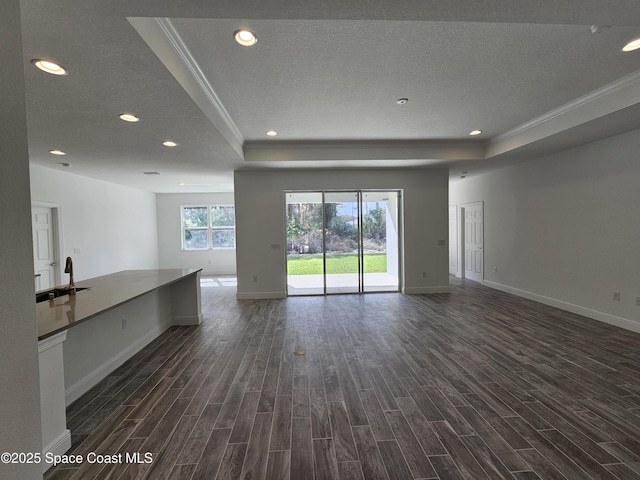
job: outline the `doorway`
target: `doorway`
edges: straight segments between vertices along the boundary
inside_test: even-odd
[[[462,267],[463,277],[478,282],[482,283],[483,279],[483,201],[461,205],[462,230],[461,234],[464,266]]]
[[[42,203],[34,203],[31,210],[32,220],[33,251],[34,259],[34,281],[35,291],[45,290],[54,287],[59,283],[60,277],[58,247],[59,249],[58,208]]]
[[[324,295],[350,293],[383,292],[398,292],[400,288],[399,217],[400,191],[352,190],[348,191],[323,191],[285,192],[285,208],[287,239],[286,245],[287,291],[288,296],[303,295]]]

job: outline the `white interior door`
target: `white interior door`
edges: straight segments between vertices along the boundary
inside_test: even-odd
[[[482,282],[483,278],[483,202],[468,204],[464,205],[464,213],[465,223],[464,232],[465,272],[465,278],[476,281]]]
[[[457,206],[449,206],[449,273],[453,275],[457,275],[458,263],[458,254],[457,221]]]
[[[53,210],[50,208],[38,206],[32,206],[32,223],[33,239],[35,287],[36,291],[48,289],[55,286],[57,265],[55,251]]]

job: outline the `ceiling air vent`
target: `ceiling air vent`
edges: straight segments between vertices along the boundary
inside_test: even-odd
[[[141,172],[145,175],[160,175],[160,173],[156,171],[148,171],[144,172]]]

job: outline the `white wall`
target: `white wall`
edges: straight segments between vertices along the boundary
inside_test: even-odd
[[[635,305],[635,298],[640,295],[640,191],[640,130],[628,133],[489,173],[452,182],[450,189],[450,204],[455,205],[476,201],[484,201],[484,228],[485,282],[491,286],[505,289],[594,318],[640,332],[640,307]],[[621,291],[621,302],[612,301],[612,291]]]
[[[1,98],[0,117],[0,227],[0,389],[0,452],[41,452],[42,444],[37,337],[33,292],[33,265],[31,236],[28,151],[20,13],[19,0],[3,0],[0,9],[0,81]],[[0,478],[29,480],[42,478],[40,464],[0,464]]]
[[[404,283],[404,293],[424,293],[448,290],[448,247],[438,245],[438,240],[446,240],[448,236],[447,213],[448,169],[360,170],[345,170],[267,171],[235,171],[235,202],[236,210],[238,298],[277,298],[286,296],[285,238],[284,212],[285,198],[283,192],[287,190],[329,190],[364,189],[403,190],[404,241],[403,245]]]
[[[85,321],[67,330],[67,338],[63,345],[64,353],[64,380],[67,406],[73,402],[171,326],[171,287],[164,287],[141,296]],[[122,319],[126,319],[126,328],[123,328]]]
[[[62,263],[67,255],[73,257],[74,279],[79,280],[99,276],[123,270],[158,268],[158,236],[156,209],[156,194],[77,175],[56,169],[31,164],[31,200],[60,204],[62,228]],[[82,253],[74,253],[74,249],[80,249]],[[64,275],[65,282],[69,276]]]
[[[236,274],[236,249],[222,249],[191,251],[182,251],[181,209],[181,205],[234,205],[234,193],[212,193],[186,194],[157,194],[157,213],[159,260],[160,268],[203,268],[203,274]]]

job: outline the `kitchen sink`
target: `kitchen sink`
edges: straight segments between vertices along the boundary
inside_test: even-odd
[[[59,287],[57,288],[39,292],[35,293],[36,299],[36,303],[44,302],[49,300],[52,293],[54,299],[65,295],[69,295],[71,289],[64,287]],[[90,287],[76,287],[75,289],[76,293],[87,289]]]

